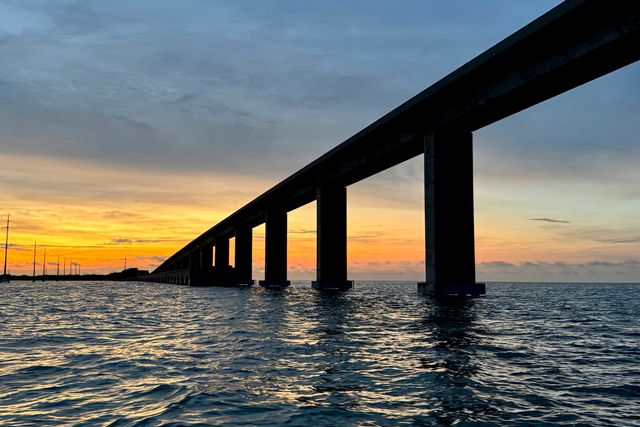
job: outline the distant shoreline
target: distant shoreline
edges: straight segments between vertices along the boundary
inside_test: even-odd
[[[122,271],[105,274],[94,274],[66,275],[50,274],[31,276],[33,275],[17,275],[7,274],[8,278],[13,281],[77,281],[81,280],[104,281],[133,281],[150,273],[146,270],[140,270],[136,268],[130,268]]]

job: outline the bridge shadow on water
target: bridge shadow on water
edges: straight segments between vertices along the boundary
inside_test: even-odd
[[[466,298],[445,298],[425,300],[424,314],[416,326],[416,341],[431,346],[431,351],[418,356],[425,373],[436,374],[427,381],[432,385],[432,389],[422,397],[433,406],[429,416],[444,424],[451,424],[461,421],[479,421],[496,409],[492,407],[490,396],[481,395],[482,383],[478,361],[477,348],[482,345],[482,326],[477,317],[477,308],[478,300]]]

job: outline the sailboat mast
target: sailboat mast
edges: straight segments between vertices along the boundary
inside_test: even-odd
[[[10,220],[9,215],[8,213],[7,217],[6,232],[4,262],[4,269],[3,276],[6,277],[7,273],[7,264],[8,244],[9,222]]]

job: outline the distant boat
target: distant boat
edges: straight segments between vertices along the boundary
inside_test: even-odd
[[[10,280],[7,274],[7,263],[8,245],[9,223],[9,214],[7,215],[6,232],[5,244],[4,265],[4,271],[2,277],[0,277],[0,283],[6,283],[10,282]]]

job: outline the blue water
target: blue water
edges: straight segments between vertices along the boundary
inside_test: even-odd
[[[296,283],[287,290],[182,287],[173,285],[106,282],[14,283],[0,285],[0,425],[242,425],[293,425],[500,424],[640,425],[640,285],[608,284],[488,284],[485,298],[460,301],[436,302],[416,293],[415,283],[357,283],[354,290],[334,295],[311,290],[309,283]]]

